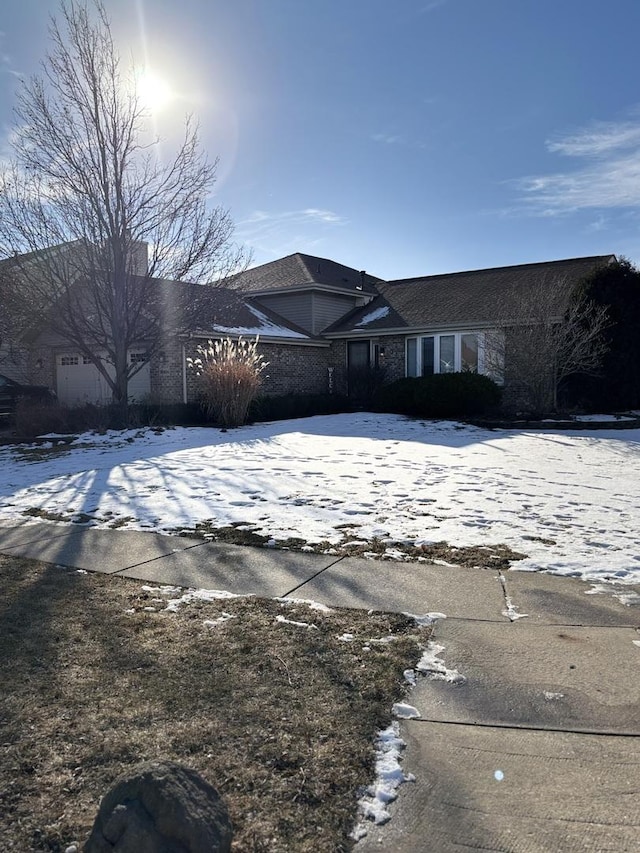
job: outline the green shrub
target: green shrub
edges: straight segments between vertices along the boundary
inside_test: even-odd
[[[410,415],[415,414],[415,407],[414,398],[418,380],[413,378],[403,378],[381,387],[374,396],[373,403],[373,407],[375,411],[387,412]]]
[[[252,342],[227,339],[216,341],[208,341],[206,346],[197,346],[198,357],[194,359],[187,359],[188,364],[200,379],[201,404],[208,418],[223,427],[234,427],[245,423],[251,402],[255,398],[261,384],[261,374],[267,365],[262,355],[257,352],[258,339]]]
[[[336,394],[298,394],[293,393],[282,395],[268,395],[257,397],[250,406],[248,420],[257,422],[289,419],[344,412],[349,410],[349,402],[347,398]]]
[[[402,379],[381,388],[374,401],[374,406],[377,411],[390,412],[428,418],[456,418],[483,415],[499,407],[501,395],[501,389],[495,382],[486,376],[469,372],[438,374],[417,378],[408,378]]]

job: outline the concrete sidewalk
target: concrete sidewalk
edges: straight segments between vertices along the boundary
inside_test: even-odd
[[[399,725],[406,744],[404,771],[415,775],[415,782],[404,785],[391,809],[393,819],[384,826],[372,826],[356,850],[408,853],[487,850],[515,853],[537,851],[639,851],[640,839],[640,589],[622,585],[594,595],[586,583],[546,575],[474,570],[417,563],[404,564],[233,546],[143,532],[102,530],[30,522],[0,523],[0,552],[154,583],[220,589],[269,597],[291,596],[316,600],[331,605],[447,615],[434,628],[433,640],[445,665],[464,676],[454,683],[438,677],[422,679],[408,698],[420,715]]]

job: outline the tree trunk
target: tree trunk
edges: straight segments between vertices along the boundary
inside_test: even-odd
[[[117,428],[125,428],[128,424],[128,388],[127,365],[127,354],[126,347],[123,343],[117,342],[115,353],[115,385],[112,396],[113,400],[114,416]]]

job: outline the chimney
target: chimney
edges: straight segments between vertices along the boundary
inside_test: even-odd
[[[139,240],[131,240],[131,234],[127,231],[129,262],[129,268],[132,275],[145,276],[148,272],[148,242]]]

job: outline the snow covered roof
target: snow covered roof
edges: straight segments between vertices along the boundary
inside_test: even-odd
[[[271,318],[262,310],[251,304],[245,306],[257,321],[250,326],[228,326],[215,322],[212,327],[213,331],[224,334],[254,337],[255,336],[267,337],[309,339],[310,336],[287,325],[283,319],[280,324]]]

